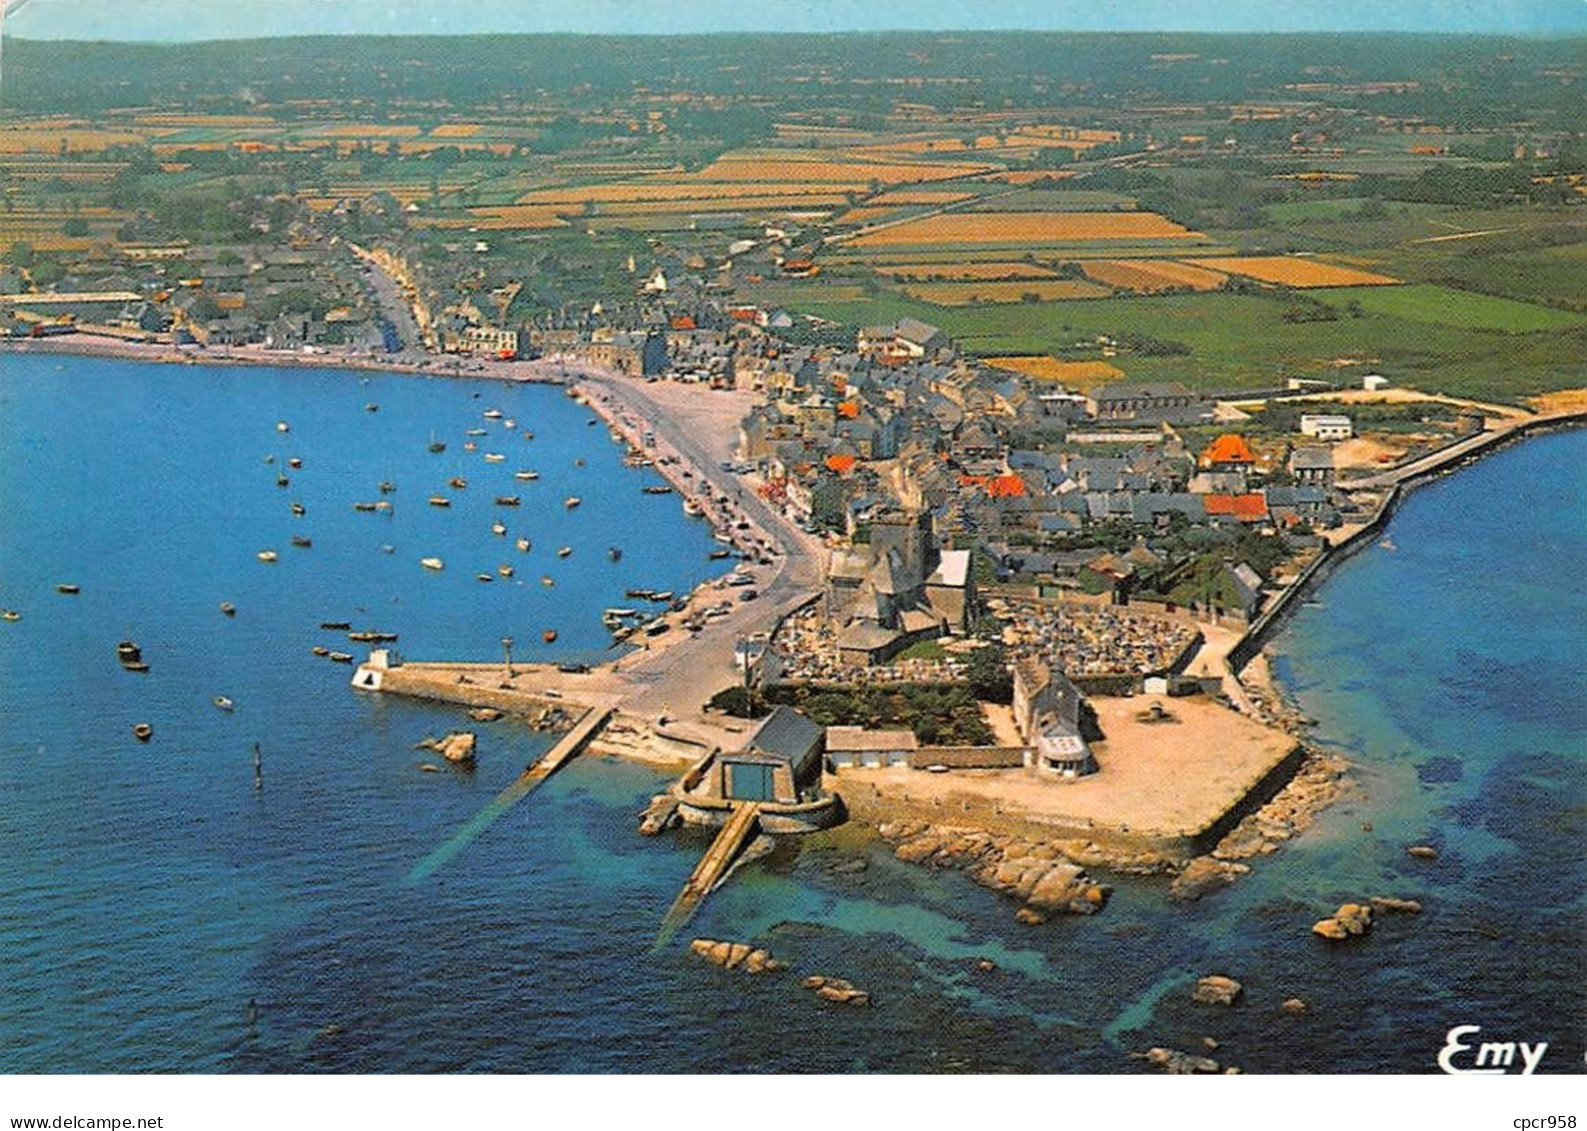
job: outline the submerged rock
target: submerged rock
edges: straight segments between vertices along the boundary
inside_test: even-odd
[[[1236,980],[1223,975],[1210,975],[1199,979],[1196,983],[1192,995],[1197,1004],[1232,1006],[1243,993],[1243,985]]]
[[[1372,909],[1379,913],[1390,913],[1414,915],[1420,913],[1423,905],[1417,900],[1387,897],[1372,897],[1368,902]]]
[[[1184,1052],[1180,1050],[1158,1047],[1149,1050],[1145,1056],[1147,1063],[1170,1074],[1215,1074],[1221,1071],[1220,1065],[1213,1059]]]
[[[779,971],[786,968],[786,964],[774,958],[764,949],[752,947],[747,944],[696,938],[690,944],[690,952],[714,965],[729,969],[742,970],[752,975]]]
[[[1342,941],[1349,938],[1364,936],[1371,928],[1373,920],[1372,906],[1354,903],[1346,903],[1341,905],[1331,917],[1320,920],[1313,925],[1312,932],[1320,937],[1333,941]]]
[[[817,997],[829,1002],[859,1006],[867,1006],[871,1004],[870,994],[866,991],[855,987],[847,980],[816,975],[806,978],[802,984],[805,988],[814,990]]]
[[[1307,1013],[1309,1008],[1305,1001],[1297,997],[1292,997],[1284,1001],[1280,1007],[1281,1012],[1290,1016],[1298,1016]]]
[[[1169,899],[1179,902],[1192,902],[1210,892],[1231,884],[1241,875],[1248,873],[1251,869],[1248,865],[1215,859],[1211,856],[1200,856],[1191,860],[1174,880],[1169,888]]]
[[[1439,854],[1435,848],[1427,845],[1415,845],[1406,848],[1406,853],[1413,857],[1423,859],[1437,859]]]

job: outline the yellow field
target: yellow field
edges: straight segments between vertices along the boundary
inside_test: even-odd
[[[1029,280],[1010,282],[970,282],[910,285],[904,288],[904,293],[912,297],[939,305],[955,305],[1016,303],[1024,301],[1026,295],[1035,294],[1043,301],[1105,298],[1112,294],[1107,288],[1083,281],[1061,280]]]
[[[748,182],[768,181],[801,182],[858,182],[862,185],[872,180],[887,184],[924,182],[954,178],[987,171],[986,165],[926,163],[849,162],[817,159],[796,152],[785,155],[765,156],[729,155],[719,159],[700,171],[683,175],[679,180],[721,182],[731,181]]]
[[[36,128],[12,126],[0,132],[0,154],[55,154],[63,151],[69,153],[93,152],[116,146],[142,144],[144,136],[134,132],[102,130],[87,128]]]
[[[535,190],[519,197],[516,203],[524,205],[580,206],[588,200],[599,204],[680,201],[695,201],[700,208],[721,198],[785,197],[805,194],[828,197],[846,191],[864,191],[864,183],[804,185],[785,183],[750,182],[731,184],[685,184],[656,182],[607,184]]]
[[[1335,287],[1398,284],[1400,280],[1387,276],[1333,265],[1314,260],[1283,256],[1237,257],[1209,259],[1189,259],[1184,262],[1197,266],[1297,288]]]
[[[421,128],[415,125],[381,125],[369,123],[344,122],[324,125],[307,132],[309,136],[328,138],[384,139],[398,139],[419,137],[422,132]]]
[[[449,123],[436,126],[430,133],[431,138],[469,138],[478,134],[482,128],[479,124],[471,123]]]
[[[861,247],[919,244],[1060,243],[1098,240],[1123,241],[1142,239],[1191,238],[1200,235],[1152,212],[1103,213],[1073,212],[1059,213],[989,212],[951,214],[928,217],[860,237],[851,242]]]
[[[843,196],[810,194],[805,195],[749,196],[724,196],[705,199],[689,199],[662,201],[614,202],[598,204],[597,216],[697,213],[751,210],[821,209],[843,206],[847,203]],[[577,214],[583,209],[581,205],[560,206],[563,214]],[[880,214],[889,209],[877,209]]]
[[[1168,289],[1187,288],[1198,291],[1215,290],[1224,284],[1227,276],[1219,272],[1168,261],[1140,260],[1097,260],[1084,263],[1083,270],[1088,277],[1111,287],[1143,293],[1151,293]]]
[[[266,128],[279,127],[280,123],[270,117],[245,115],[215,115],[168,113],[141,114],[133,118],[134,125],[170,129],[195,128]]]
[[[974,194],[939,190],[896,190],[882,193],[865,201],[867,206],[898,205],[947,205],[971,199]]]
[[[988,358],[985,363],[992,367],[1019,373],[1036,379],[1057,381],[1069,386],[1084,390],[1096,385],[1118,380],[1126,376],[1122,370],[1104,361],[1063,361],[1047,355]]]
[[[910,264],[877,266],[876,273],[901,278],[927,281],[1020,279],[1025,278],[1054,278],[1055,271],[1031,264],[1018,262],[982,262],[978,263]]]
[[[1065,180],[1075,176],[1074,171],[1064,170],[1041,171],[1019,170],[999,172],[989,175],[982,179],[1013,185],[1027,185],[1045,180]]]
[[[835,222],[841,224],[862,224],[890,214],[895,210],[889,207],[859,207],[847,211],[836,218]]]

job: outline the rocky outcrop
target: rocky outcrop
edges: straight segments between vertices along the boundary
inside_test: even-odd
[[[1223,1071],[1218,1062],[1208,1057],[1201,1056],[1170,1048],[1154,1047],[1145,1054],[1144,1058],[1149,1065],[1170,1074],[1215,1074]]]
[[[736,943],[697,938],[690,943],[691,953],[715,965],[732,970],[740,970],[753,975],[779,971],[786,968],[786,964],[774,958],[765,950],[742,943]]]
[[[1070,851],[1092,863],[1110,859],[1100,847],[1087,841],[1038,841],[976,829],[908,823],[885,823],[878,827],[882,837],[894,845],[895,855],[902,861],[934,867],[963,869],[979,883],[1022,902],[1017,918],[1023,924],[1039,924],[1054,914],[1093,914],[1104,906],[1111,889],[1089,878],[1083,864],[1071,858]],[[1164,857],[1135,853],[1111,859],[1136,871],[1160,871],[1172,866]]]
[[[1317,813],[1338,799],[1346,787],[1347,762],[1336,754],[1310,749],[1294,777],[1272,800],[1245,818],[1218,843],[1211,853],[1216,859],[1227,861],[1241,860],[1276,852],[1283,843],[1311,826]]]
[[[471,764],[476,758],[476,736],[470,732],[452,732],[439,739],[427,737],[416,744],[415,749],[429,750],[439,754],[448,761],[457,764]]]
[[[1343,941],[1351,938],[1364,936],[1371,928],[1373,920],[1373,910],[1371,906],[1357,903],[1346,903],[1341,905],[1331,917],[1320,920],[1313,925],[1312,932],[1320,937],[1332,941]]]
[[[1410,856],[1421,859],[1437,859],[1439,854],[1435,848],[1427,845],[1414,845],[1406,848],[1406,853]]]
[[[1284,1001],[1279,1008],[1281,1012],[1290,1016],[1298,1016],[1306,1014],[1309,1008],[1306,1002],[1300,998],[1292,997]]]
[[[1193,859],[1183,868],[1170,886],[1169,898],[1177,902],[1193,902],[1209,892],[1219,889],[1233,883],[1238,877],[1250,871],[1250,867],[1246,864],[1223,861],[1211,856],[1201,856]]]
[[[864,1007],[871,1005],[871,996],[867,991],[856,988],[849,982],[843,979],[814,975],[804,979],[803,986],[814,991],[817,997],[831,1003]]]
[[[1197,980],[1192,995],[1193,999],[1197,1004],[1227,1006],[1232,1006],[1239,998],[1244,990],[1242,984],[1235,979],[1220,975],[1208,975]]]
[[[1420,914],[1423,905],[1417,900],[1388,897],[1372,897],[1368,902],[1373,911],[1380,914],[1402,914],[1411,915]]]
[[[504,717],[504,711],[491,707],[479,707],[470,710],[468,714],[471,719],[482,722],[492,722],[497,721]]]

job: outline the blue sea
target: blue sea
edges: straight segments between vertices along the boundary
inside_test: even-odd
[[[907,867],[873,847],[864,873],[833,872],[848,852],[819,837],[788,845],[733,877],[677,941],[656,950],[657,927],[704,844],[686,835],[639,838],[635,815],[665,780],[652,769],[581,757],[426,880],[405,877],[549,744],[509,721],[482,725],[475,772],[422,773],[415,742],[466,722],[457,709],[353,693],[349,668],[310,654],[314,645],[358,651],[320,621],[397,633],[411,658],[498,659],[504,634],[522,659],[597,659],[606,653],[599,613],[634,585],[684,590],[717,572],[708,530],[646,484],[587,411],[552,388],[297,369],[215,368],[14,355],[0,358],[0,604],[23,614],[0,628],[1,1071],[10,1072],[1134,1072],[1133,1051],[1219,1040],[1221,1060],[1253,1072],[1427,1072],[1450,1026],[1477,1023],[1493,1038],[1551,1042],[1541,1071],[1581,1071],[1587,952],[1587,707],[1581,629],[1587,622],[1587,433],[1535,438],[1411,496],[1379,546],[1344,565],[1278,641],[1280,674],[1328,742],[1353,759],[1357,792],[1235,886],[1188,908],[1167,905],[1162,881],[1124,878],[1101,916],[1020,927],[1008,902],[959,875]],[[686,952],[690,934],[758,942],[805,972],[843,976],[873,992],[874,1009],[826,1008],[788,976],[754,979],[701,964]],[[1422,899],[1421,916],[1385,919],[1364,942],[1330,949],[1308,927],[1342,900],[1375,894]],[[1215,971],[1246,983],[1242,1004],[1213,1012],[1188,1002],[1193,978]],[[140,643],[151,672],[123,672],[115,643]],[[392,480],[391,515],[353,511]],[[1434,862],[1404,855],[1412,842],[1437,846]],[[1278,1013],[1292,995],[1311,1005],[1301,1018]],[[513,432],[481,415],[491,406],[517,421]],[[263,790],[253,788],[253,744],[262,750]],[[522,495],[518,509],[492,506],[496,494]],[[505,562],[515,577],[476,581]]]

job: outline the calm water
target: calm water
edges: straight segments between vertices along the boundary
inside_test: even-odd
[[[306,371],[178,368],[6,356],[0,376],[0,603],[25,615],[0,627],[0,858],[8,862],[1,914],[0,1070],[12,1072],[878,1071],[1134,1071],[1128,1051],[1218,1036],[1225,1061],[1256,1071],[1425,1071],[1453,1023],[1554,1043],[1543,1068],[1582,1067],[1584,821],[1583,593],[1567,581],[1587,569],[1582,434],[1531,441],[1412,498],[1393,525],[1394,552],[1374,549],[1341,570],[1283,640],[1283,672],[1324,733],[1357,759],[1362,792],[1236,887],[1187,910],[1167,907],[1159,882],[1124,881],[1101,917],[1020,928],[1009,904],[958,875],[927,873],[874,851],[864,874],[833,874],[837,847],[813,838],[739,874],[685,933],[761,941],[800,969],[846,976],[876,993],[873,1011],[823,1009],[790,978],[749,980],[652,947],[657,925],[702,847],[699,840],[637,837],[635,813],[663,780],[647,769],[592,757],[577,761],[426,882],[405,887],[402,878],[546,745],[506,723],[483,725],[477,772],[422,774],[412,743],[460,723],[458,711],[351,693],[348,668],[311,656],[321,619],[398,632],[406,655],[493,659],[510,633],[521,657],[596,657],[605,640],[597,614],[634,584],[682,590],[711,574],[709,533],[668,498],[642,495],[647,473],[623,469],[604,430],[556,390]],[[1417,896],[1429,908],[1417,920],[1386,920],[1363,946],[1323,949],[1307,928],[1342,898],[1378,894]],[[1186,1004],[1189,979],[1215,970],[1243,979],[1247,1003],[1215,1014]],[[353,512],[383,478],[398,483],[391,517]],[[121,672],[113,644],[129,635],[143,646],[150,674]],[[533,442],[480,419],[485,406],[500,407]],[[251,746],[264,748],[265,790],[252,790]],[[1417,840],[1440,846],[1431,865],[1402,855]],[[1313,1004],[1300,1020],[1275,1014],[1289,995]],[[518,567],[513,581],[473,579],[506,561]],[[304,461],[283,489],[274,474],[289,455]],[[139,719],[157,728],[146,747],[129,735]],[[517,512],[490,505],[507,492],[524,496]],[[423,504],[434,491],[455,498],[449,511]],[[493,430],[463,453],[466,428]]]

